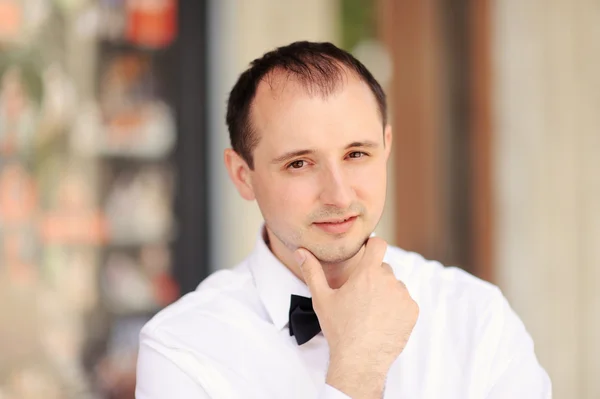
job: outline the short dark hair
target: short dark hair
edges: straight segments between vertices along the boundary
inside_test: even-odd
[[[349,53],[328,42],[318,42],[299,41],[276,49],[265,54],[261,57],[252,61],[248,69],[240,75],[229,96],[227,107],[226,122],[228,126],[232,148],[246,161],[250,168],[254,168],[252,153],[259,140],[257,133],[252,127],[250,115],[251,105],[256,93],[257,88],[262,79],[275,71],[280,70],[303,85],[311,94],[315,92],[323,96],[331,94],[343,82],[344,68],[348,69],[355,74],[369,86],[376,100],[384,127],[387,122],[387,113],[386,96],[380,85],[364,65]]]

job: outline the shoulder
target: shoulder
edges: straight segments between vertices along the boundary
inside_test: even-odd
[[[266,317],[254,286],[251,274],[245,262],[232,269],[218,271],[209,276],[198,286],[196,290],[187,294],[155,315],[143,328],[140,335],[141,339],[150,338],[163,342],[168,341],[174,346],[184,346],[196,342],[205,342],[215,338],[236,326]]]
[[[417,303],[420,309],[418,325],[420,333],[433,340],[438,339],[441,343],[451,337],[454,350],[466,354],[481,344],[487,349],[531,346],[531,339],[519,317],[513,310],[499,288],[492,284],[476,277],[457,267],[447,267],[436,261],[427,260],[420,255],[392,247],[389,252],[389,263],[392,264],[398,278],[403,280],[411,296]]]
[[[436,364],[443,373],[444,383],[457,384],[456,389],[460,386],[468,386],[471,393],[478,392],[477,397],[487,397],[491,389],[503,389],[514,388],[514,392],[539,391],[549,389],[550,384],[547,376],[537,361],[532,340],[523,323],[511,307],[499,288],[456,267],[447,267],[438,262],[425,259],[420,255],[391,247],[386,256],[397,277],[405,283],[413,299],[418,303],[420,311],[418,319],[403,356],[408,357],[413,366],[431,370],[431,364]],[[433,372],[424,376],[433,379],[439,377]]]
[[[478,315],[482,315],[491,309],[504,306],[505,298],[498,287],[472,275],[464,270],[457,267],[443,265],[437,261],[426,259],[419,254],[390,246],[386,255],[386,260],[393,268],[397,277],[405,283],[409,291],[421,308],[432,308],[447,307],[463,313],[470,312]]]
[[[256,359],[264,358],[277,359],[277,350],[281,348],[273,344],[277,338],[277,330],[273,328],[260,301],[250,272],[245,262],[233,269],[217,271],[203,281],[194,292],[187,294],[154,316],[143,328],[140,334],[138,367],[153,368],[152,376],[167,378],[162,375],[175,367],[197,383],[211,397],[241,397],[247,394],[256,398],[270,376],[256,373]]]

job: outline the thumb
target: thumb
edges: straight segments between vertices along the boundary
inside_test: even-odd
[[[327,281],[321,264],[314,256],[314,255],[307,250],[300,248],[295,251],[294,257],[302,272],[305,281],[309,288],[313,297],[319,296],[331,290]]]

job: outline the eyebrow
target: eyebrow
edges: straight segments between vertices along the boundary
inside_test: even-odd
[[[297,157],[311,154],[316,151],[312,149],[303,149],[305,150],[292,151],[285,153],[282,155],[273,159],[270,163],[275,164],[282,163],[293,158]],[[358,142],[353,142],[349,144],[345,147],[346,150],[352,148],[374,148],[378,147],[378,143],[371,141],[356,141]]]
[[[378,147],[378,143],[371,141],[363,141],[361,142],[353,142],[348,145],[345,149],[356,148],[356,147],[363,148],[374,148]]]
[[[301,150],[288,152],[272,160],[271,163],[275,164],[282,163],[293,158],[300,156],[311,154],[315,152],[314,150],[307,149],[305,150]]]

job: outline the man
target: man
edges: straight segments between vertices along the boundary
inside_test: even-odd
[[[215,273],[192,292],[158,314],[142,329],[138,367],[137,398],[310,398],[333,399],[394,398],[527,399],[551,397],[550,381],[536,359],[532,340],[498,289],[456,268],[449,268],[389,245],[372,234],[382,214],[386,189],[386,170],[393,134],[387,122],[385,93],[367,69],[351,55],[328,43],[297,42],[266,54],[241,75],[229,97],[227,116],[232,148],[225,151],[225,161],[230,177],[243,199],[257,201],[265,221],[253,253],[237,267]]]

